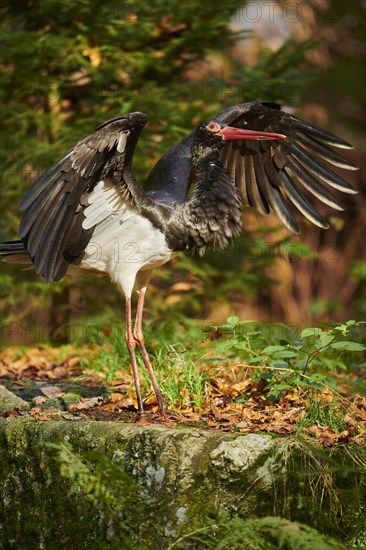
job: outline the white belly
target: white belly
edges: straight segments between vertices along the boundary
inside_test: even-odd
[[[109,274],[125,293],[132,291],[136,276],[139,271],[151,270],[165,263],[178,254],[168,247],[164,234],[152,224],[149,220],[138,213],[120,199],[116,201],[115,191],[101,181],[89,197],[90,206],[86,208],[85,213],[86,218],[83,225],[85,229],[96,224],[92,238],[87,247],[81,264],[82,268],[95,270]],[[108,195],[114,200],[108,203]]]

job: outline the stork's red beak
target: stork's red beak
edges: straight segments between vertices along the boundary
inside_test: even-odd
[[[236,128],[235,127],[225,126],[220,132],[220,134],[224,140],[272,140],[285,139],[286,135],[282,134],[249,130]]]

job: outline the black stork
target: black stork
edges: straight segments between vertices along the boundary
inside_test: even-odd
[[[135,112],[116,117],[104,123],[65,154],[63,158],[37,178],[21,201],[20,208],[24,212],[19,229],[20,240],[1,244],[2,259],[13,261],[25,256],[32,261],[35,271],[48,282],[61,280],[71,266],[108,274],[124,294],[126,303],[126,342],[129,352],[137,397],[139,417],[142,422],[145,416],[141,394],[135,350],[138,346],[155,392],[160,413],[166,418],[165,405],[144,344],[142,321],[145,293],[154,268],[166,263],[180,251],[204,253],[209,246],[224,247],[242,230],[242,204],[254,207],[263,215],[273,210],[290,232],[299,233],[299,228],[288,201],[313,223],[322,228],[328,228],[328,224],[307,199],[312,195],[337,211],[343,208],[330,192],[328,186],[347,193],[357,193],[348,183],[331,169],[331,165],[349,170],[358,168],[331,148],[352,149],[348,143],[316,126],[281,110],[277,103],[253,102],[232,106],[198,127],[164,155],[151,171],[143,188],[137,181],[132,170],[132,159],[140,135],[147,121],[147,114]],[[136,317],[132,326],[131,298],[134,287],[138,294]]]

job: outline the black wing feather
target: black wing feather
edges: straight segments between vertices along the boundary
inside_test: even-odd
[[[329,228],[329,224],[324,219],[317,211],[312,205],[301,193],[298,189],[295,183],[286,171],[283,171],[282,176],[282,183],[286,192],[288,197],[303,215],[313,223],[318,226],[324,229]]]
[[[140,204],[146,204],[149,198],[132,176],[132,157],[140,134],[147,120],[147,115],[136,112],[117,117],[103,124],[92,134],[80,142],[59,161],[40,176],[33,184],[21,201],[20,208],[25,211],[20,225],[19,234],[34,264],[35,270],[48,281],[62,279],[70,263],[79,264],[95,228],[85,230],[82,226],[84,219],[83,212],[87,205],[87,197],[101,179],[106,177],[110,178],[123,199],[138,209]],[[127,171],[130,177],[124,176]]]
[[[304,134],[298,133],[296,137],[297,143],[304,147],[311,154],[318,156],[324,160],[332,165],[336,166],[340,168],[351,170],[358,170],[358,167],[356,166],[350,161],[346,159],[326,145],[320,142],[310,138]]]
[[[249,202],[252,205],[261,213],[265,215],[269,214],[269,206],[263,195],[262,189],[258,185],[254,163],[254,156],[249,155],[245,157],[245,176],[247,188],[247,194]]]
[[[22,199],[20,203],[20,210],[25,210],[34,202],[35,198],[41,194],[49,185],[54,179],[55,176],[63,177],[61,175],[71,167],[71,160],[68,165],[67,161],[69,158],[72,151],[71,149],[69,152],[65,154],[63,158],[43,173],[34,181],[32,185],[25,194]]]
[[[354,193],[354,189],[342,178],[330,170],[318,160],[315,160],[307,154],[305,150],[300,145],[293,143],[289,148],[293,157],[298,160],[313,177],[337,189],[346,193]]]
[[[343,207],[329,191],[301,165],[298,161],[289,156],[287,165],[289,169],[290,169],[296,180],[321,201],[329,206],[334,209],[339,211],[343,211]],[[287,169],[283,171],[287,173]]]
[[[263,157],[264,163],[261,158],[258,163],[262,168],[258,174],[263,182],[264,191],[266,195],[269,204],[282,222],[288,229],[295,233],[299,233],[299,227],[288,205],[281,194],[280,187],[273,184],[273,177],[272,173],[273,171],[271,161],[268,152]]]
[[[286,140],[262,141],[241,141],[237,145],[226,144],[221,151],[220,159],[240,191],[244,202],[254,207],[260,212],[266,214],[270,208],[274,210],[283,223],[293,232],[299,232],[297,223],[290,208],[285,199],[285,195],[299,211],[315,224],[324,228],[328,227],[327,223],[303,194],[304,189],[331,207],[341,211],[343,208],[328,190],[327,185],[346,193],[356,193],[350,184],[332,170],[333,166],[348,170],[357,170],[356,166],[329,147],[352,149],[350,144],[313,124],[282,111],[277,104],[252,102],[233,106],[220,113],[216,118],[217,122],[225,123],[238,128],[286,134]],[[244,171],[241,170],[241,162],[244,162]]]
[[[353,146],[347,142],[315,125],[315,124],[304,121],[293,115],[291,115],[291,119],[293,127],[306,135],[319,141],[335,147],[346,149],[353,149]]]

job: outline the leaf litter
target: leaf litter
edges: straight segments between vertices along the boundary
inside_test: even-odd
[[[221,432],[242,433],[271,433],[279,435],[290,435],[302,429],[324,446],[342,445],[351,443],[366,444],[366,399],[357,394],[351,398],[344,397],[325,385],[316,391],[301,387],[286,387],[276,399],[268,399],[268,383],[264,379],[250,376],[250,365],[237,365],[234,361],[231,366],[221,364],[214,377],[208,374],[205,397],[200,408],[193,401],[175,406],[172,425],[184,425]],[[0,356],[0,383],[20,397],[30,402],[31,408],[25,412],[16,407],[13,411],[0,414],[6,417],[29,415],[38,421],[61,419],[73,421],[83,419],[136,421],[137,402],[128,365],[116,373],[119,378],[107,384],[105,372],[96,372],[88,366],[90,362],[83,360],[91,353],[89,348],[75,348],[70,345],[62,348],[41,347],[27,348],[20,353],[19,348],[7,348]],[[148,393],[143,402],[150,421],[158,421],[159,417],[156,399],[154,393]],[[318,404],[320,412],[331,407],[339,422],[338,430],[325,415],[311,416],[311,397]]]

